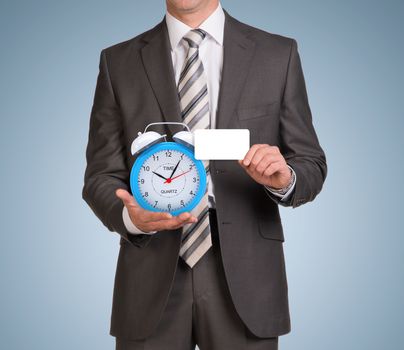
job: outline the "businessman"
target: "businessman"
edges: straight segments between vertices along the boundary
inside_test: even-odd
[[[202,350],[278,350],[278,337],[290,331],[287,283],[283,250],[284,237],[278,205],[295,208],[313,200],[321,190],[327,174],[326,158],[314,129],[296,40],[263,31],[237,21],[222,8],[218,0],[166,0],[166,17],[152,29],[132,39],[102,50],[100,59],[99,72],[91,116],[87,152],[87,166],[84,178],[83,198],[106,227],[120,235],[120,248],[115,279],[110,334],[116,337],[116,350],[176,350],[195,349],[196,345]],[[168,213],[149,212],[138,206],[130,192],[129,175],[134,160],[130,153],[130,145],[139,132],[149,123],[160,121],[184,122],[193,130],[200,128],[249,129],[252,147],[241,161],[210,161],[206,167],[208,182],[207,190],[199,205],[189,213],[173,216]],[[157,130],[170,136],[178,130],[173,124]]]

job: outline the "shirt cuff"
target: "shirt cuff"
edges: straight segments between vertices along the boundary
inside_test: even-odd
[[[288,165],[288,166],[292,173],[292,178],[291,182],[286,188],[280,189],[275,189],[269,186],[264,185],[266,189],[274,195],[280,197],[281,199],[279,200],[284,201],[285,201],[289,198],[293,191],[295,187],[296,181],[296,174],[294,170],[291,166]]]
[[[145,232],[141,230],[134,225],[130,217],[127,209],[125,205],[123,208],[122,215],[123,221],[125,226],[129,233],[134,234],[146,234],[151,235],[157,232],[158,231]]]

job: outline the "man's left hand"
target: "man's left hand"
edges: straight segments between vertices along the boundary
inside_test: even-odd
[[[254,180],[259,183],[276,189],[287,187],[292,179],[291,171],[288,166],[278,147],[276,146],[271,146],[267,144],[253,144],[243,159],[238,161],[239,163]]]

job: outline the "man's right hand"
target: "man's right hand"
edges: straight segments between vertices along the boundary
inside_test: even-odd
[[[169,213],[161,212],[153,212],[141,208],[132,195],[127,191],[123,189],[117,189],[115,193],[118,198],[120,198],[127,209],[130,217],[135,226],[144,232],[167,230],[173,230],[181,227],[186,224],[196,222],[197,218],[188,212],[184,212],[177,216],[173,216]]]

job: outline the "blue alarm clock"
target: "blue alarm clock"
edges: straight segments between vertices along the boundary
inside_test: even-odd
[[[146,210],[158,212],[168,212],[175,216],[183,212],[189,212],[199,203],[206,191],[206,172],[203,162],[194,158],[193,135],[186,124],[173,122],[150,123],[141,134],[139,131],[138,137],[133,141],[131,148],[132,155],[137,156],[130,173],[130,185],[133,196],[139,205]],[[146,131],[150,126],[159,124],[178,124],[184,126],[188,131],[181,131],[173,135],[174,142],[166,142],[166,136],[153,131]]]

